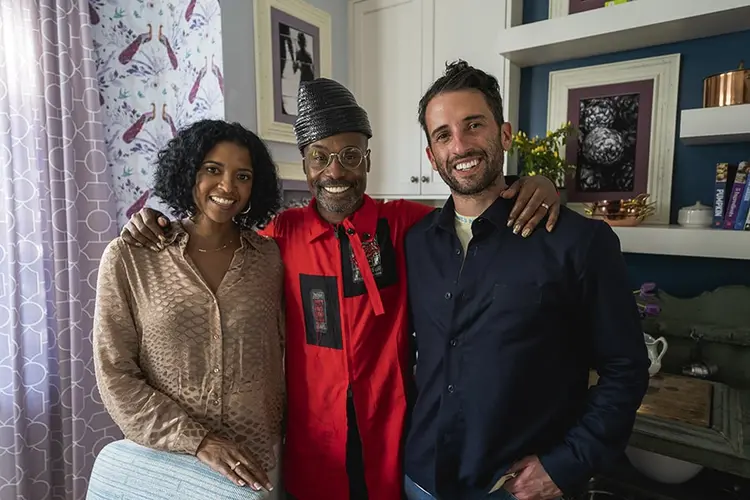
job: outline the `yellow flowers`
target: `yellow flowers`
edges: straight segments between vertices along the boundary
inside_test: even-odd
[[[545,175],[560,187],[564,181],[565,173],[574,166],[568,165],[566,160],[560,157],[560,149],[567,141],[570,136],[577,134],[577,128],[568,122],[556,130],[548,130],[543,137],[536,136],[530,139],[524,131],[519,131],[514,134],[510,152],[519,154],[522,165],[522,175]]]

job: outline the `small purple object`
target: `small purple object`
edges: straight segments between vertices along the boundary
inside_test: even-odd
[[[645,307],[644,311],[646,315],[655,316],[659,314],[660,312],[660,306],[657,304],[646,304]]]
[[[651,282],[646,282],[648,283],[643,283],[640,288],[640,295],[643,297],[653,296],[657,288],[655,283]]]

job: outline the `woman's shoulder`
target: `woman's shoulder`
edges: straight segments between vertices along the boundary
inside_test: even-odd
[[[111,263],[109,264],[117,263],[126,267],[135,266],[153,260],[159,260],[163,251],[158,252],[144,246],[127,242],[122,236],[118,236],[107,244],[102,254],[101,261]],[[169,238],[167,229],[165,236]]]
[[[252,246],[262,252],[271,255],[276,255],[280,256],[280,253],[278,245],[275,240],[271,237],[250,229],[243,229],[241,233],[241,237]]]
[[[122,260],[124,256],[128,254],[129,246],[121,236],[117,236],[108,243],[104,249],[101,259],[103,261],[118,261]]]

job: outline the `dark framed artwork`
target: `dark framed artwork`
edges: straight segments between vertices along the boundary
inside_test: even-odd
[[[602,8],[605,6],[607,0],[549,0],[549,13],[548,17],[551,19]],[[636,1],[634,0],[627,0],[627,2],[632,1]]]
[[[632,82],[577,88],[568,90],[568,120],[581,132],[577,140],[568,143],[566,149],[566,161],[577,168],[566,177],[567,196],[570,202],[586,202],[632,198],[647,191],[648,183],[651,131],[652,127],[654,80],[642,80]]]
[[[296,104],[298,87],[304,82],[321,77],[331,77],[331,19],[328,13],[301,0],[255,0],[255,35],[256,95],[258,110],[258,132],[263,139],[279,142],[294,143],[295,139],[292,127],[296,118]]]
[[[604,7],[606,0],[568,0],[568,10],[569,14],[577,13]]]
[[[585,66],[549,72],[547,114],[547,130],[555,130],[569,121],[580,129],[580,135],[570,141],[560,150],[568,164],[576,166],[566,177],[567,207],[584,214],[588,203],[601,200],[616,200],[630,198],[643,193],[648,194],[655,212],[648,217],[647,224],[670,224],[672,179],[677,131],[678,101],[681,55],[676,53],[605,64]]]
[[[315,62],[320,60],[320,30],[315,26],[290,15],[276,8],[271,7],[272,39],[274,121],[293,124],[297,114],[297,94],[299,86],[304,82],[320,77],[319,65]]]

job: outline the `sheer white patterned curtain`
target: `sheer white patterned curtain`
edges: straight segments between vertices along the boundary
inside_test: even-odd
[[[88,0],[0,0],[0,499],[82,500],[96,451],[120,435],[99,402],[92,365],[90,340],[98,260],[106,244],[116,236],[115,206],[104,148]]]

